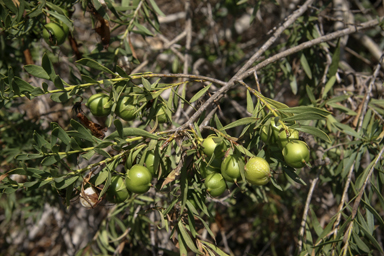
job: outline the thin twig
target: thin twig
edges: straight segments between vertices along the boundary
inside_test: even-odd
[[[319,175],[317,175],[317,177],[313,180],[310,188],[308,192],[308,193],[304,210],[299,233],[298,252],[298,254],[300,254],[302,249],[304,233],[309,207],[313,193],[315,187],[319,179]]]
[[[238,80],[243,79],[253,74],[253,72],[258,70],[278,60],[313,46],[321,43],[336,39],[343,36],[355,33],[362,30],[376,26],[380,22],[376,19],[361,24],[358,26],[349,28],[332,33],[306,42],[282,52],[275,55],[263,61],[255,66],[256,67],[251,68],[244,72],[237,78]],[[383,17],[378,18],[381,20]]]
[[[374,84],[377,77],[379,73],[383,59],[384,55],[382,55],[380,59],[380,61],[375,70],[374,73],[371,78],[368,89],[366,93],[366,96],[363,108],[361,112],[360,119],[360,121],[358,130],[359,132],[362,128],[363,120],[367,110],[368,104],[370,99],[370,95],[372,91],[373,84]]]
[[[235,85],[235,80],[241,80],[240,76],[241,77],[247,77],[245,70],[255,62],[276,40],[287,27],[288,27],[299,17],[306,11],[308,7],[314,0],[307,0],[303,6],[301,6],[298,10],[293,13],[291,17],[278,28],[270,39],[263,45],[237,73],[237,74],[230,79],[226,84],[226,85],[221,88],[205,102],[193,116],[182,126],[178,129],[183,129],[190,126],[202,113],[207,107],[215,101],[221,98],[229,89]]]

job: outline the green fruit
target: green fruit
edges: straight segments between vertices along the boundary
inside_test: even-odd
[[[270,167],[268,163],[265,159],[258,157],[253,157],[248,161],[244,168],[245,172],[245,177],[248,182],[254,185],[264,185],[268,183],[270,179],[271,175],[270,171]]]
[[[215,173],[208,176],[205,181],[205,185],[209,194],[213,197],[215,197],[219,196],[225,191],[226,187],[226,183],[223,177],[220,173]]]
[[[106,116],[110,114],[111,110],[111,106],[109,106],[105,107],[109,100],[109,96],[105,94],[100,93],[98,94],[92,95],[89,99],[86,105],[90,109],[91,113],[95,116]]]
[[[130,97],[126,96],[124,97],[119,99],[119,100],[117,103],[115,111],[116,115],[123,119],[123,120],[128,121],[135,119],[137,116],[137,112],[136,114],[137,109],[133,104],[133,99]]]
[[[223,141],[223,140],[216,136],[210,136],[205,139],[204,139],[202,144],[203,148],[203,152],[209,157],[211,157],[214,152],[216,158],[222,157],[225,153],[226,149],[225,143]],[[221,142],[217,143],[213,140],[215,139],[221,140],[220,141]]]
[[[276,124],[274,120],[271,120],[270,124],[271,124],[272,133],[276,142],[277,138],[278,140],[279,135],[283,128],[283,127],[279,121],[277,124]]]
[[[282,152],[284,159],[288,166],[295,168],[301,168],[305,166],[308,161],[309,163],[309,157],[310,153],[307,144],[304,142],[299,140],[297,141],[292,141],[287,143],[283,149]]]
[[[221,164],[221,160],[217,159],[213,159],[209,165],[206,162],[202,161],[201,164],[200,169],[200,173],[204,179],[205,178],[207,177],[211,174],[215,173],[219,173],[220,172]]]
[[[282,130],[279,134],[279,136],[277,140],[279,148],[282,149],[284,148],[287,143],[291,141],[295,141],[299,140],[299,132],[296,130],[292,129],[288,129],[289,133],[289,137],[287,139],[287,134],[285,130]]]
[[[129,196],[129,192],[126,188],[126,185],[123,179],[119,176],[115,176],[111,178],[111,183],[106,193],[106,197],[108,201],[112,202],[117,204],[125,201]]]
[[[155,155],[153,151],[147,151],[145,158],[145,164],[146,168],[150,171],[152,175],[155,175],[154,165]]]
[[[233,182],[237,183],[237,181],[241,176],[241,172],[244,168],[244,162],[242,158],[238,156],[231,155],[227,157],[226,157],[222,163],[221,166],[221,172],[225,180],[230,181],[228,182]]]
[[[54,22],[52,22],[45,25],[43,31],[43,37],[47,44],[52,45],[60,45],[64,43],[68,34],[64,28],[60,25]]]
[[[142,194],[148,191],[151,186],[152,176],[151,172],[145,167],[141,165],[133,165],[132,168],[127,171],[126,176],[126,188],[133,193]]]
[[[267,125],[262,127],[260,137],[261,135],[261,140],[265,143],[271,145],[275,144],[276,142],[275,138],[273,134],[272,129],[270,125]]]

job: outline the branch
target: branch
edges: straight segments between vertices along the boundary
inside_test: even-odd
[[[255,67],[249,69],[238,77],[239,80],[250,76],[253,72],[258,70],[280,59],[288,56],[295,53],[318,44],[342,37],[346,35],[352,34],[362,30],[376,26],[380,22],[377,20],[372,20],[367,22],[366,22],[359,25],[329,34],[304,43],[277,54],[256,65]],[[384,17],[380,17],[380,21],[381,19]]]
[[[305,206],[301,223],[300,231],[299,232],[298,253],[299,255],[302,249],[303,240],[306,223],[309,207],[313,193],[315,187],[319,179],[318,175],[312,182],[311,186],[308,192],[307,198]]]
[[[207,107],[215,101],[220,100],[228,90],[234,86],[236,80],[242,80],[239,77],[245,76],[243,74],[246,69],[250,66],[270,47],[276,40],[284,30],[288,27],[301,15],[306,11],[308,7],[314,0],[307,0],[305,4],[298,9],[292,16],[277,29],[273,35],[250,59],[237,73],[236,75],[231,78],[228,82],[206,101],[192,117],[182,126],[177,129],[181,130],[184,129],[192,124],[202,113]]]

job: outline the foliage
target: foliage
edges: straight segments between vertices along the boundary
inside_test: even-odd
[[[1,247],[6,255],[31,254],[46,250],[53,255],[155,255],[159,254],[238,255],[378,255],[384,251],[381,230],[384,224],[383,119],[384,112],[382,60],[372,49],[359,46],[372,37],[382,45],[381,19],[374,8],[384,9],[380,3],[375,6],[366,1],[342,4],[361,11],[345,13],[349,18],[363,24],[358,32],[350,23],[339,19],[330,1],[307,1],[298,6],[272,1],[217,1],[172,3],[154,0],[90,1],[8,1],[1,2],[0,43],[1,50],[0,71],[0,185]],[[49,34],[42,35],[45,25],[53,22],[69,29],[68,40],[61,45],[52,42]],[[253,157],[266,166],[249,181],[245,165]],[[289,151],[292,145],[300,145],[304,156],[296,156]],[[32,248],[22,241],[43,241]],[[345,33],[336,31],[341,22],[347,28]],[[129,170],[139,169],[137,176],[131,178]],[[127,191],[136,186],[140,194]],[[227,170],[232,162],[236,166]]]

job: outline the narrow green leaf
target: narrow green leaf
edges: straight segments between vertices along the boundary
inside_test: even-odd
[[[332,62],[329,68],[329,77],[334,77],[336,75],[338,68],[340,57],[340,39],[339,39],[334,53],[332,57]]]
[[[331,143],[331,141],[328,135],[323,131],[315,127],[304,125],[302,125],[296,124],[290,127],[299,131],[313,135],[327,142],[327,143]]]
[[[155,12],[161,16],[165,17],[166,16],[160,9],[154,0],[150,0],[150,2]]]
[[[372,244],[382,253],[384,253],[383,249],[381,247],[375,238],[358,222],[356,220],[356,222],[364,233],[365,233],[366,238],[371,241]]]
[[[78,132],[82,137],[80,138],[87,140],[91,142],[94,142],[92,135],[89,130],[88,130],[78,122],[72,119],[71,119],[70,123],[71,123],[72,128]]]
[[[18,12],[18,7],[16,6],[15,5],[13,1],[11,0],[3,0],[5,5],[12,13],[17,14]],[[1,7],[4,8],[4,7],[5,6]]]
[[[82,65],[87,66],[94,69],[109,73],[109,74],[116,75],[114,72],[102,65],[96,61],[92,59],[86,58],[84,58],[77,61],[75,62]]]
[[[373,216],[377,218],[376,219],[383,228],[384,226],[384,222],[379,213],[370,205],[364,200],[361,201],[365,204],[365,205],[368,210],[366,213],[367,221],[370,230],[368,230],[372,232],[370,233],[373,233],[374,227],[374,220]]]
[[[149,91],[151,91],[152,87],[151,89],[151,85],[150,82],[146,79],[142,77],[142,83],[144,87],[145,88]]]
[[[47,12],[58,20],[62,22],[69,28],[69,30],[73,31],[73,25],[70,19],[64,15],[62,14],[57,13],[57,12],[46,10],[46,12]]]
[[[135,21],[134,24],[138,30],[138,32],[142,32],[139,34],[143,34],[145,37],[145,35],[148,36],[154,36],[152,32],[149,31],[146,27]]]
[[[320,236],[323,231],[323,229],[320,224],[316,215],[315,212],[311,206],[310,209],[311,215],[312,225],[318,237],[319,236]]]
[[[41,163],[44,166],[48,166],[52,165],[57,162],[61,159],[65,157],[65,155],[52,155],[54,156],[49,156],[43,159]]]
[[[115,16],[116,17],[121,20],[120,16],[119,14],[115,8],[113,3],[111,3],[113,2],[109,0],[105,0],[105,4],[106,3],[108,8]]]
[[[352,136],[356,137],[357,138],[361,138],[361,135],[359,134],[349,126],[344,124],[338,123],[340,122],[335,122],[334,124],[340,131]]]
[[[71,138],[70,140],[70,138],[64,130],[59,126],[58,126],[53,129],[52,134],[53,134],[61,140],[65,145],[69,145],[70,143]]]
[[[298,87],[296,77],[295,78],[294,74],[290,74],[289,78],[290,82],[290,86],[293,94],[296,95],[298,91]]]
[[[307,185],[297,174],[297,173],[292,170],[293,169],[287,168],[283,168],[283,170],[293,181],[303,185],[305,186]]]
[[[287,105],[277,101],[273,100],[269,98],[264,98],[265,101],[267,101],[267,103],[271,104],[274,108],[279,109],[279,110],[289,108]]]
[[[221,256],[229,256],[229,254],[227,254],[224,252],[218,247],[217,246],[205,241],[201,240],[201,242],[205,244],[209,247],[216,253]]]
[[[137,128],[124,128],[123,131],[123,137],[132,136],[141,136],[157,140],[159,139],[159,137],[144,130]],[[118,137],[119,137],[119,135],[117,131],[115,131],[106,138],[104,139],[107,140],[112,140]]]
[[[313,114],[325,116],[326,116],[332,113],[324,109],[310,106],[297,106],[299,107],[295,107],[289,108],[279,109],[279,112],[297,114]]]
[[[312,104],[315,104],[316,103],[316,99],[314,95],[310,86],[308,85],[306,85],[306,91],[309,98]]]
[[[179,250],[180,256],[186,256],[188,255],[187,246],[185,241],[181,233],[178,234]]]
[[[282,121],[286,122],[295,121],[299,121],[316,120],[321,120],[326,119],[326,116],[320,114],[307,112],[306,113],[298,114],[295,115],[290,117],[282,118]]]
[[[247,110],[249,113],[253,113],[254,109],[254,107],[252,97],[248,89],[247,92]]]
[[[18,77],[14,77],[13,84],[12,83],[13,87],[15,94],[20,95],[20,94],[29,93],[33,91],[35,87],[34,87],[25,81]]]
[[[188,247],[190,249],[195,253],[200,255],[202,254],[197,248],[195,244],[190,237],[181,221],[179,221],[178,224],[178,229],[182,237],[185,242],[185,243]]]
[[[107,173],[108,175],[106,181],[102,190],[99,195],[99,199],[106,193],[111,183],[111,173],[109,169],[110,168],[105,168],[108,170]]]
[[[40,180],[35,180],[37,181],[26,182],[24,183],[24,187],[27,188],[29,188],[36,185],[39,181]]]
[[[197,100],[201,97],[208,91],[212,84],[210,83],[209,85],[203,88],[199,91],[190,99],[190,103],[191,103]]]
[[[53,81],[56,88],[60,89],[64,89],[64,86],[62,81],[60,77],[58,76],[57,75],[54,79],[54,81]]]
[[[104,150],[99,148],[94,148],[94,151],[98,154],[103,156],[107,158],[111,158],[110,154]]]
[[[375,192],[375,193],[378,197],[381,204],[381,207],[384,207],[384,198],[383,196],[377,187],[372,183],[371,182],[371,186],[374,188]]]
[[[71,185],[79,179],[79,176],[74,176],[72,177],[71,177],[62,181],[63,182],[56,183],[56,188],[60,190],[65,188]]]
[[[323,99],[325,99],[327,95],[327,94],[332,88],[336,81],[336,77],[334,76],[332,76],[328,81],[325,86],[322,96]]]
[[[248,156],[249,157],[255,157],[255,155],[253,154],[241,145],[239,144],[235,144],[235,147],[242,153]]]
[[[259,118],[249,117],[244,117],[246,118],[239,119],[227,125],[221,129],[218,130],[224,130],[239,126],[243,125],[247,125],[253,123],[255,123],[258,119]]]
[[[305,72],[309,79],[312,79],[312,75],[311,68],[310,68],[307,60],[304,53],[301,53],[300,61],[303,68]]]
[[[63,103],[67,102],[71,97],[70,94],[70,92],[63,92],[61,93],[55,93],[51,94],[50,98],[54,101],[56,102]]]
[[[370,248],[364,243],[358,235],[358,234],[355,233],[355,229],[352,233],[353,239],[356,244],[358,248],[366,253],[370,252]]]
[[[49,80],[50,78],[48,74],[41,66],[33,65],[25,65],[24,68],[27,72],[33,76],[44,79],[48,79]]]
[[[123,125],[121,121],[119,120],[121,119],[115,119],[114,124],[118,133],[118,134],[120,138],[124,138],[123,135],[124,137],[123,129]]]
[[[216,240],[214,234],[209,227],[208,223],[201,218],[200,216],[196,215],[194,216],[201,220],[201,224],[202,223],[209,234],[215,242],[216,244]]]
[[[348,115],[352,116],[356,116],[357,114],[356,112],[348,108],[343,106],[336,103],[331,103],[327,105],[333,108],[341,111]]]
[[[15,158],[15,160],[21,161],[24,160],[29,160],[41,158],[43,157],[43,155],[37,154],[19,154],[21,155],[17,155]]]
[[[42,66],[43,68],[49,76],[51,81],[53,81],[56,76],[56,74],[52,63],[48,57],[46,53],[44,53],[42,60]]]

